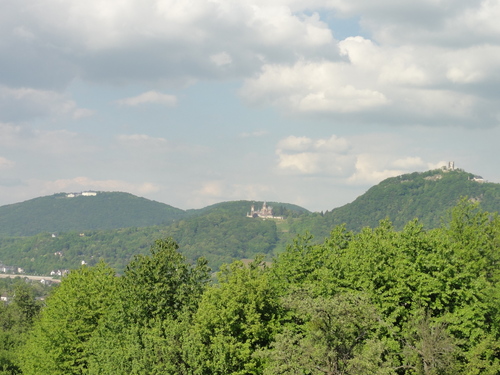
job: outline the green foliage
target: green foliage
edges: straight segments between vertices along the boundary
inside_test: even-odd
[[[157,240],[147,255],[138,255],[130,261],[123,276],[116,277],[111,268],[101,263],[71,272],[54,292],[40,314],[30,289],[20,289],[13,303],[0,311],[0,320],[9,334],[1,336],[0,364],[7,373],[40,374],[182,374],[190,375],[235,374],[290,374],[313,375],[326,374],[433,375],[456,374],[500,374],[500,295],[499,280],[500,220],[497,215],[482,211],[477,204],[464,199],[452,210],[441,228],[426,230],[419,220],[409,221],[400,231],[387,219],[374,228],[366,228],[356,233],[337,226],[323,243],[315,243],[309,234],[298,236],[268,269],[263,256],[248,264],[238,261],[222,267],[211,285],[206,261],[188,262],[173,239]],[[212,213],[219,221],[219,230],[225,227],[224,214]],[[16,342],[13,334],[17,330],[28,339]],[[199,228],[206,224],[200,216],[196,222]]]
[[[196,310],[209,278],[209,270],[204,259],[200,258],[195,266],[187,264],[184,257],[177,251],[178,245],[170,239],[156,240],[147,256],[139,255],[128,265],[124,276],[120,278],[115,300],[91,341],[92,353],[90,360],[89,374],[144,374],[181,373],[185,367],[182,348],[185,335],[190,326],[191,316]]]
[[[270,360],[264,374],[357,374],[386,374],[393,373],[387,364],[383,364],[384,344],[377,336],[381,319],[368,299],[362,295],[350,293],[340,294],[331,298],[320,297],[312,298],[308,293],[298,292],[288,297],[286,305],[293,310],[296,315],[295,320],[302,323],[294,327],[287,327],[276,339],[268,353]]]
[[[203,289],[209,278],[209,270],[204,259],[200,257],[195,267],[191,267],[185,262],[185,258],[177,251],[178,245],[171,239],[157,240],[151,248],[151,255],[147,256],[141,255],[136,256],[127,267],[124,276],[121,280],[125,303],[130,304],[124,309],[132,313],[130,319],[134,322],[146,322],[157,317],[164,317],[169,316],[174,318],[186,308],[193,310],[197,304],[197,299],[201,296]]]
[[[404,333],[404,345],[403,352],[405,365],[401,367],[413,370],[416,374],[423,375],[446,374],[456,374],[459,370],[456,365],[454,357],[454,353],[456,349],[452,336],[448,333],[444,324],[433,322],[427,313],[417,315],[410,321],[407,328]]]
[[[0,307],[0,323],[1,327],[0,334],[0,374],[17,374],[21,373],[19,366],[20,362],[18,350],[23,346],[27,336],[27,333],[31,328],[33,321],[37,317],[42,305],[34,299],[37,292],[33,285],[20,280],[4,280],[2,282],[6,291],[2,294],[11,297],[10,303],[1,302]]]
[[[273,268],[273,273],[278,281],[287,283],[286,290],[291,291],[306,287],[316,296],[334,296],[338,293],[360,291],[366,294],[377,308],[387,325],[392,327],[392,340],[403,342],[403,338],[396,338],[411,329],[409,323],[425,310],[434,325],[443,332],[444,327],[453,345],[458,346],[460,353],[477,353],[477,348],[482,346],[486,337],[498,330],[499,309],[498,264],[500,232],[500,222],[497,216],[480,211],[476,205],[464,200],[452,211],[450,222],[442,228],[428,231],[417,221],[410,222],[398,233],[389,221],[382,221],[376,229],[366,228],[356,235],[340,227],[333,231],[330,238],[322,244],[297,243],[280,256]],[[500,354],[492,349],[489,356],[480,362],[486,372],[494,369]],[[497,342],[489,340],[489,344],[494,348]],[[420,336],[424,338],[426,333],[421,330]],[[433,337],[427,334],[427,343]],[[462,354],[465,358],[473,354]],[[401,360],[406,356],[400,354]],[[468,362],[462,358],[463,364]],[[479,358],[475,355],[470,358]]]
[[[270,254],[278,241],[278,235],[275,221],[269,220],[252,219],[244,216],[237,216],[216,212],[204,215],[181,221],[170,226],[166,231],[181,245],[181,251],[190,259],[195,259],[203,253],[212,267],[217,268],[226,263],[246,258],[253,258],[260,254]]]
[[[262,202],[240,201],[220,203],[197,210],[184,211],[124,193],[101,193],[94,197],[66,198],[63,193],[0,208],[0,225],[5,235],[0,237],[0,259],[4,264],[22,267],[27,273],[48,274],[53,270],[77,268],[83,261],[92,266],[102,259],[121,274],[134,255],[147,253],[155,238],[172,237],[180,246],[179,250],[192,265],[201,256],[205,257],[212,269],[218,269],[222,264],[243,259],[253,259],[260,254],[265,254],[268,260],[284,251],[297,235],[312,234],[311,243],[318,244],[329,239],[332,228],[345,224],[345,229],[359,232],[365,227],[376,228],[380,220],[389,219],[396,230],[402,230],[407,223],[417,217],[425,229],[438,228],[448,209],[456,205],[462,196],[468,196],[470,201],[478,202],[480,208],[494,213],[500,210],[500,184],[474,182],[471,174],[460,170],[450,171],[435,170],[422,173],[414,173],[387,179],[370,189],[352,203],[325,213],[311,213],[301,207],[283,203],[269,202],[277,215],[284,216],[286,220],[272,220],[250,219],[246,217],[252,203],[258,207]],[[24,235],[41,231],[48,231],[29,237],[4,237],[7,233]],[[54,232],[58,235],[54,238],[50,235]]]
[[[190,213],[187,219],[178,221],[168,226],[154,226],[143,228],[127,228],[107,230],[59,233],[55,238],[48,232],[29,237],[0,237],[0,255],[4,264],[21,267],[29,274],[47,274],[54,270],[78,268],[83,260],[89,265],[94,265],[101,259],[121,273],[132,259],[134,255],[146,254],[156,238],[173,237],[180,246],[180,250],[193,265],[202,254],[208,261],[211,268],[216,269],[224,263],[230,263],[235,260],[255,258],[259,254],[267,254],[269,258],[280,242],[276,221],[246,218],[245,213],[238,215],[230,209],[234,206],[228,203],[218,205],[210,210],[200,210],[203,214]],[[246,202],[244,207],[249,208],[251,202]]]
[[[89,352],[88,341],[98,326],[101,318],[107,311],[113,300],[116,290],[116,278],[112,269],[100,262],[95,268],[83,267],[70,273],[61,283],[47,301],[47,305],[43,311],[40,318],[35,324],[26,345],[21,352],[23,374],[52,375],[61,374],[82,374],[87,367]]]
[[[255,352],[270,345],[283,314],[283,310],[279,301],[276,289],[269,280],[267,269],[257,260],[246,267],[242,262],[235,262],[230,266],[224,267],[218,276],[219,284],[208,289],[204,295],[194,319],[194,325],[193,334],[198,345],[194,346],[196,374],[254,374],[261,373],[263,364],[261,359],[254,355]]]

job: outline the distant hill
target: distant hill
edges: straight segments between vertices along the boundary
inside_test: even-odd
[[[0,235],[15,236],[27,236],[45,232],[58,232],[79,231],[97,229],[110,229],[130,227],[144,227],[163,224],[167,225],[186,214],[183,210],[161,203],[121,192],[99,192],[94,196],[78,196],[69,198],[66,193],[62,193],[33,199],[23,202],[0,207]]]
[[[252,205],[254,205],[256,209],[260,209],[264,202],[262,201],[255,201],[242,200],[238,201],[223,202],[214,204],[201,209],[191,210],[186,210],[187,217],[198,216],[216,212],[228,214],[228,215],[241,217],[249,213]],[[272,207],[275,216],[283,216],[288,217],[293,216],[297,216],[304,213],[311,213],[306,209],[294,204],[275,202],[266,202],[268,206]]]
[[[192,262],[201,256],[206,257],[214,271],[223,263],[230,263],[234,260],[254,257],[258,254],[273,255],[276,249],[283,249],[288,238],[284,229],[287,225],[287,220],[264,220],[245,217],[253,203],[259,209],[264,202],[247,201],[223,202],[197,210],[185,211],[125,193],[100,193],[95,196],[67,198],[65,193],[39,198],[13,205],[0,207],[4,235],[0,237],[0,263],[20,267],[31,273],[46,274],[52,270],[77,268],[83,261],[91,266],[102,259],[120,272],[135,254],[147,253],[154,240],[170,236],[179,243],[181,252]],[[293,218],[311,213],[305,209],[288,203],[268,202],[275,210],[276,215]]]
[[[322,215],[305,217],[295,223],[294,230],[298,232],[309,231],[317,237],[327,236],[332,227],[346,223],[347,229],[358,231],[365,227],[376,227],[380,220],[387,218],[391,220],[396,229],[401,229],[408,221],[418,218],[428,229],[438,227],[449,211],[463,197],[467,197],[471,200],[479,203],[483,210],[491,212],[500,212],[500,184],[485,182],[481,177],[459,169],[453,170],[446,170],[438,169],[420,173],[416,172],[386,179],[372,188],[352,202]]]
[[[0,263],[22,267],[31,272],[46,274],[55,269],[69,269],[77,267],[84,261],[91,265],[102,259],[120,272],[136,253],[146,253],[155,239],[170,236],[179,243],[181,252],[192,262],[201,256],[206,257],[214,271],[223,263],[229,263],[236,259],[252,258],[261,253],[270,258],[283,250],[298,234],[311,233],[317,242],[322,241],[336,225],[345,224],[348,229],[358,231],[365,227],[376,227],[381,219],[389,218],[398,230],[413,218],[418,218],[426,228],[438,227],[448,211],[464,196],[479,203],[485,211],[500,212],[500,184],[485,182],[473,174],[460,170],[434,170],[429,172],[407,174],[387,179],[370,189],[351,203],[324,213],[312,213],[301,207],[286,203],[266,202],[273,207],[275,216],[284,216],[286,220],[266,220],[245,217],[253,203],[258,210],[262,207],[263,201],[243,201],[223,202],[200,209],[186,211],[125,193],[100,193],[93,197],[80,197],[68,198],[63,194],[39,198],[16,204],[0,207]]]
[[[67,193],[63,193],[32,199],[27,201],[0,207],[0,236],[29,236],[45,232],[56,233],[74,231],[103,230],[136,227],[146,227],[158,225],[167,226],[179,220],[216,213],[227,215],[231,217],[244,217],[253,203],[259,208],[263,205],[263,201],[238,201],[218,203],[201,209],[193,209],[185,211],[162,203],[135,196],[131,194],[122,192],[97,192],[96,196],[82,196],[68,197]],[[283,216],[296,216],[302,213],[310,213],[305,209],[296,205],[286,203],[268,202],[274,209],[276,215]]]

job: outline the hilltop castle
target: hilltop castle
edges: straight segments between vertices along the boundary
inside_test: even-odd
[[[454,161],[449,161],[447,167],[446,165],[441,167],[442,170],[447,171],[454,171],[455,169],[455,165]]]
[[[251,205],[251,209],[250,213],[247,214],[247,217],[254,218],[258,218],[256,217],[267,219],[267,218],[278,219],[282,220],[284,218],[280,216],[275,216],[273,215],[273,211],[271,206],[267,206],[267,202],[264,202],[262,207],[260,211],[255,209],[255,205]]]

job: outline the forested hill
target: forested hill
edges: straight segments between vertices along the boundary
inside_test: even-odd
[[[237,201],[223,202],[214,204],[201,209],[192,209],[186,211],[186,217],[198,216],[215,213],[224,214],[241,217],[249,213],[251,205],[254,205],[257,210],[261,208],[264,202],[260,201],[255,201],[241,200]],[[291,217],[295,217],[301,214],[307,214],[311,212],[306,209],[295,204],[276,202],[267,202],[268,206],[273,207],[273,214],[276,216]]]
[[[417,172],[389,178],[374,186],[351,203],[324,213],[317,213],[309,215],[304,215],[290,224],[290,232],[299,234],[308,231],[320,240],[328,236],[333,227],[344,224],[348,230],[359,231],[365,227],[376,227],[381,220],[388,218],[393,224],[395,228],[400,230],[408,222],[416,218],[427,228],[435,228],[439,227],[451,208],[457,204],[461,198],[466,197],[473,202],[478,202],[481,208],[489,212],[500,212],[500,184],[487,182],[478,176],[461,170],[447,170],[438,169],[425,172]]]
[[[68,198],[67,194],[63,193],[33,199],[23,202],[0,207],[0,235],[19,236],[28,236],[43,232],[61,232],[100,229],[109,229],[131,227],[144,227],[163,224],[167,225],[186,214],[183,210],[161,203],[121,192],[99,192],[94,196],[79,196]]]
[[[191,219],[202,216],[218,214],[228,217],[245,217],[253,203],[258,210],[262,206],[263,202],[245,200],[219,203],[200,209],[192,209],[185,211],[166,204],[135,196],[131,194],[122,192],[97,192],[96,196],[84,196],[68,197],[67,193],[62,193],[33,199],[23,202],[0,207],[0,236],[30,236],[42,233],[58,233],[74,231],[105,230],[127,228],[140,228],[154,226],[166,226],[180,220]],[[268,202],[276,216],[295,217],[301,214],[310,214],[308,210],[296,205],[286,203]]]
[[[289,220],[264,220],[245,217],[253,203],[258,210],[264,202],[237,201],[216,204],[202,209],[177,212],[176,221],[166,225],[155,225],[140,227],[133,221],[128,221],[128,228],[86,230],[81,227],[76,230],[69,231],[59,230],[54,237],[47,231],[31,236],[0,236],[0,261],[4,264],[23,268],[27,273],[46,274],[52,270],[63,269],[72,269],[78,267],[83,261],[90,265],[96,264],[100,259],[104,260],[116,270],[122,272],[127,263],[136,255],[147,252],[155,239],[173,237],[181,247],[180,251],[187,257],[188,261],[194,263],[199,256],[204,256],[214,270],[224,263],[229,263],[236,259],[252,258],[259,254],[270,256],[283,250],[295,235],[288,231]],[[284,203],[268,202],[274,209],[276,215],[287,217],[292,221],[301,215],[309,216],[310,212],[298,206]],[[82,202],[90,202],[98,196],[85,198]],[[106,207],[93,207],[99,212]],[[113,197],[121,193],[108,193]],[[67,202],[81,198],[70,198]],[[157,220],[166,218],[158,216]],[[67,212],[63,209],[61,215]],[[102,212],[103,218],[107,212]]]
[[[482,209],[491,212],[500,212],[500,184],[486,182],[478,176],[461,170],[443,170],[439,169],[420,173],[416,172],[386,179],[379,184],[371,188],[364,194],[351,203],[336,209],[327,214],[327,221],[332,225],[346,223],[349,229],[358,230],[365,226],[376,227],[381,219],[389,218],[396,228],[400,229],[410,220],[417,218],[428,228],[434,228],[440,226],[443,218],[449,210],[457,204],[461,197],[467,197],[472,201],[479,202]]]
[[[258,254],[264,254],[268,259],[282,252],[299,235],[309,232],[314,236],[314,243],[324,240],[336,226],[345,223],[347,228],[357,232],[364,227],[377,227],[382,219],[389,218],[397,230],[416,217],[426,228],[436,228],[445,220],[450,209],[466,195],[472,201],[479,202],[482,209],[491,212],[500,212],[500,184],[475,181],[473,174],[458,170],[452,171],[435,170],[422,173],[414,173],[388,179],[375,186],[351,203],[327,213],[312,213],[301,207],[286,203],[268,202],[276,216],[283,216],[285,220],[266,220],[246,217],[252,204],[259,210],[264,202],[238,201],[220,203],[200,209],[185,211],[125,193],[100,193],[95,196],[67,198],[62,194],[36,199],[15,205],[0,207],[0,261],[7,265],[22,267],[26,272],[44,274],[56,269],[73,269],[84,261],[91,265],[103,259],[120,273],[135,254],[146,253],[155,239],[171,237],[179,244],[180,250],[191,264],[201,256],[205,257],[213,270],[236,259],[254,258]]]

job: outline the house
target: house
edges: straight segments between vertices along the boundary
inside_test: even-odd
[[[0,272],[5,273],[10,273],[14,272],[15,268],[16,267],[10,266],[0,265]]]

